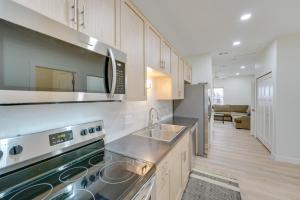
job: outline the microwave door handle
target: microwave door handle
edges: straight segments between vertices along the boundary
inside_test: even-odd
[[[117,73],[116,62],[114,54],[111,48],[108,49],[109,56],[111,60],[112,64],[113,75],[112,80],[112,85],[110,93],[110,96],[113,97],[115,93],[116,85],[117,77]]]

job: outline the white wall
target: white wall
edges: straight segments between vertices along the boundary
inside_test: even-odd
[[[300,33],[283,37],[278,39],[277,43],[278,47],[278,55],[276,87],[276,128],[276,153],[275,157],[279,160],[294,162],[300,164],[300,143],[299,124],[300,116],[299,118],[300,109],[299,105],[300,93],[300,88],[299,90],[300,82]]]
[[[147,125],[149,107],[154,107],[158,109],[162,118],[171,117],[173,112],[172,105],[172,101],[157,101],[153,99],[153,90],[148,90],[148,101],[135,102],[89,103],[67,104],[35,105],[23,106],[0,106],[0,138],[5,138],[19,135],[28,134],[71,125],[98,120],[104,120],[104,124],[106,132],[106,141],[109,142],[126,135],[134,131],[141,129]]]
[[[194,84],[201,83],[205,83],[207,82],[212,88],[213,80],[212,82],[213,77],[212,64],[212,58],[210,54],[202,54],[200,55],[199,55],[187,57],[187,59],[192,66],[192,83]]]
[[[273,41],[273,42],[266,46],[258,55],[257,60],[255,66],[255,77],[257,78],[270,72],[272,72],[274,77],[274,73],[276,72],[277,64],[277,41]]]
[[[219,88],[224,88],[224,104],[243,105],[254,105],[253,98],[252,98],[254,86],[253,84],[254,78],[254,76],[240,76],[236,77],[233,77],[221,79],[214,79],[214,87],[216,88],[221,87]]]
[[[300,50],[300,33],[278,38],[269,45],[259,54],[256,66],[256,77],[262,76],[264,74],[272,72],[274,97],[273,98],[274,122],[274,129],[272,143],[272,155],[277,160],[300,164],[300,148],[299,119],[300,107],[297,106],[299,102],[300,94],[298,87],[300,84],[300,58],[299,54]]]

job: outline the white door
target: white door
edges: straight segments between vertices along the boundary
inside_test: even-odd
[[[259,140],[271,151],[272,142],[273,124],[273,90],[272,75],[271,73],[257,79],[256,100],[256,134]]]

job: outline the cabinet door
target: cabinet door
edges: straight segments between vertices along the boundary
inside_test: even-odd
[[[135,11],[127,1],[122,1],[121,6],[121,50],[127,54],[126,72],[127,80],[127,100],[146,100],[146,79],[145,62],[144,53],[145,47],[144,42],[145,42],[144,38],[145,22],[143,18]]]
[[[79,31],[87,34],[98,39],[103,42],[111,46],[115,47],[116,33],[116,18],[115,20],[116,14],[116,0],[78,0],[78,27]]]
[[[172,200],[176,200],[180,197],[182,189],[182,172],[181,167],[182,163],[181,158],[181,140],[180,143],[177,144],[172,151],[170,157],[171,161],[170,170],[170,199]]]
[[[148,28],[148,36],[147,43],[148,41],[147,54],[147,66],[148,66],[154,69],[161,69],[162,65],[161,58],[161,41],[160,37],[156,31],[150,26]]]
[[[156,178],[157,178],[156,185],[156,200],[173,200],[171,199],[170,198],[170,170],[169,165],[170,167],[169,155],[167,155],[167,157],[158,165],[157,169]]]
[[[76,1],[74,0],[12,0],[22,5],[35,11],[48,17],[61,23],[71,27],[76,28],[76,24],[75,26],[74,24],[76,21],[74,17],[76,16],[75,11],[75,7]]]
[[[179,58],[176,52],[172,51],[171,58],[171,68],[172,84],[172,95],[173,99],[178,99],[179,97],[179,82],[178,84],[179,78]]]
[[[164,40],[162,43],[162,61],[163,71],[167,73],[170,73],[171,65],[171,48]]]
[[[192,68],[193,67],[189,66],[189,78],[188,76],[190,83],[192,83]]]
[[[184,99],[184,62],[181,58],[179,61],[178,79],[178,95],[179,99]]]
[[[191,67],[187,64],[189,63],[184,62],[184,80],[189,83],[191,83]]]
[[[184,187],[185,187],[185,183],[186,184],[189,177],[190,168],[189,151],[189,134],[186,134],[182,140],[181,151],[181,186]]]

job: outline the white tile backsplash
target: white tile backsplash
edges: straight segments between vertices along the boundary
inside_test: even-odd
[[[158,109],[162,118],[166,118],[172,116],[172,101],[156,101],[151,94],[151,89],[148,93],[148,101],[130,102],[111,102],[87,103],[65,104],[31,105],[21,106],[4,106],[0,107],[0,138],[4,138],[33,133],[67,126],[75,124],[83,123],[98,120],[104,120],[106,135],[106,141],[109,142],[119,138],[146,126],[148,121],[148,112],[151,107],[154,107]]]

